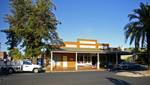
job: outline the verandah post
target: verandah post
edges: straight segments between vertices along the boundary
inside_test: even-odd
[[[118,55],[116,51],[116,65],[118,65]]]
[[[99,59],[99,53],[97,53],[97,69],[99,70],[100,69],[99,64],[100,64]]]
[[[76,57],[75,62],[76,60],[75,67],[76,72],[78,70],[77,61],[77,56],[78,56],[76,51],[75,55]]]
[[[50,68],[52,72],[53,68],[53,52],[51,50],[51,68]]]

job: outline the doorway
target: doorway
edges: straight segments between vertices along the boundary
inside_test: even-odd
[[[96,65],[97,63],[97,57],[96,56],[92,56],[92,65]]]
[[[68,67],[67,58],[67,56],[63,56],[63,67],[66,67],[64,68]]]

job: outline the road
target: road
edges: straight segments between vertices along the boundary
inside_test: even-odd
[[[126,77],[116,76],[115,73],[111,72],[73,72],[67,73],[68,72],[64,73],[40,73],[36,74],[32,73],[20,73],[4,76],[0,76],[0,85],[149,85],[150,81],[150,77],[136,78]]]

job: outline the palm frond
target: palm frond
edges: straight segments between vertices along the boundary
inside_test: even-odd
[[[137,15],[133,14],[129,14],[128,17],[129,17],[129,21],[130,21],[134,19],[138,19],[141,18]]]

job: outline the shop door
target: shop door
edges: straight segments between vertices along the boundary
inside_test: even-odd
[[[67,61],[67,56],[63,56],[63,67],[67,67],[68,66]]]

